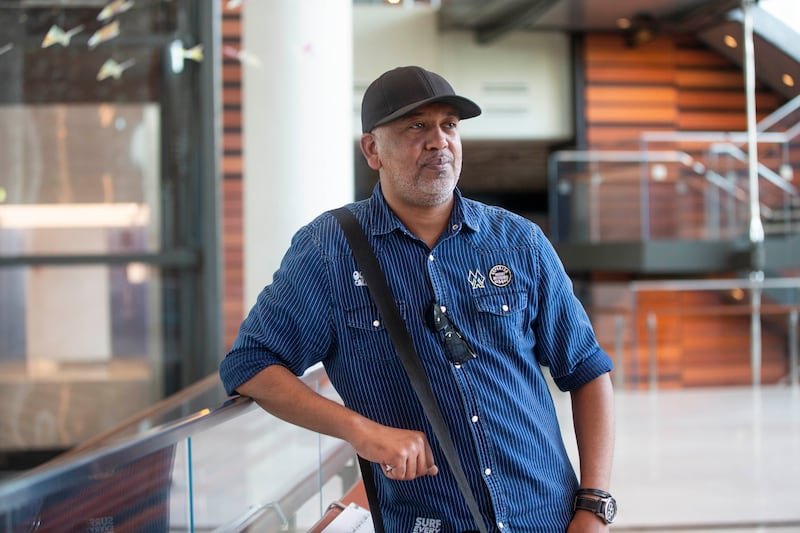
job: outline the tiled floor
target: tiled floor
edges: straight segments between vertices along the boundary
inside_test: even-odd
[[[617,439],[612,489],[618,500],[620,512],[614,531],[679,533],[718,532],[800,532],[800,388],[788,386],[766,386],[759,388],[727,388],[650,391],[616,391]],[[569,413],[568,396],[556,394],[566,440],[573,458],[577,456]]]

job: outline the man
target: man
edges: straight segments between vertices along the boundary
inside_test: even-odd
[[[349,205],[368,235],[438,400],[488,531],[506,532],[606,531],[615,506],[608,491],[613,450],[613,401],[610,379],[611,359],[599,348],[590,324],[551,245],[536,225],[507,211],[463,198],[456,187],[463,162],[458,122],[481,114],[477,104],[456,94],[445,78],[418,67],[399,67],[383,74],[368,87],[362,103],[362,153],[380,178],[370,199]],[[385,531],[454,533],[477,529],[366,287],[342,231],[329,212],[298,231],[271,285],[264,289],[242,326],[232,349],[220,366],[226,390],[248,396],[274,415],[314,431],[346,440],[371,465]],[[570,391],[580,462],[580,485],[565,450],[543,366],[562,390]],[[321,361],[345,405],[323,398],[306,387],[296,376]],[[431,316],[445,317],[465,338],[460,356],[430,322]]]

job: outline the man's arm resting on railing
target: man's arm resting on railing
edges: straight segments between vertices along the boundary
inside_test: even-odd
[[[425,475],[435,475],[438,471],[429,444],[423,432],[388,427],[375,422],[336,402],[316,393],[285,367],[278,365],[271,365],[237,388],[237,393],[251,398],[266,411],[283,420],[310,430],[347,441],[361,458],[392,468],[383,470],[387,477],[397,480],[408,480]]]

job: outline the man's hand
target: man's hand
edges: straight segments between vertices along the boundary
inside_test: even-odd
[[[590,511],[582,510],[576,510],[575,514],[567,529],[567,533],[605,533],[609,532],[609,526],[603,522],[601,518]]]
[[[369,461],[380,464],[383,472],[386,477],[393,480],[411,480],[422,476],[438,474],[438,468],[435,464],[431,448],[424,433],[416,431],[394,428],[373,423],[359,432],[359,437],[349,440],[350,444],[354,447],[358,455]]]

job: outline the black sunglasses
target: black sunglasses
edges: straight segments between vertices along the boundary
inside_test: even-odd
[[[426,320],[429,327],[433,332],[444,332],[444,351],[447,358],[452,364],[462,364],[477,357],[456,326],[450,320],[441,307],[437,302],[433,302],[429,307],[426,314]]]

